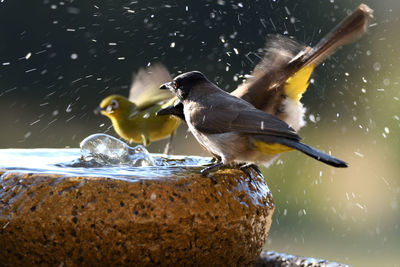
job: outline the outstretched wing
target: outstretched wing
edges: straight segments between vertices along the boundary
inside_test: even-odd
[[[140,69],[137,74],[133,74],[133,81],[130,89],[129,98],[130,101],[136,104],[137,108],[141,110],[161,101],[175,97],[170,91],[166,90],[159,90],[160,85],[166,82],[171,81],[171,77],[166,67],[161,64],[155,64],[145,69]]]

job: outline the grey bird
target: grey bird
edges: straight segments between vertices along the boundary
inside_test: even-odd
[[[323,61],[338,48],[355,40],[362,36],[368,28],[369,22],[372,17],[373,10],[364,4],[361,4],[335,28],[317,43],[313,48],[302,45],[293,40],[283,36],[278,35],[270,36],[265,48],[265,54],[262,60],[254,69],[248,79],[230,94],[245,100],[257,108],[274,115],[284,121],[297,131],[305,125],[304,117],[305,109],[300,101],[302,95],[308,87],[309,82],[309,78],[314,68]],[[157,112],[157,115],[174,115],[184,119],[182,103],[175,102],[175,104],[162,109]]]
[[[256,108],[244,100],[231,95],[212,83],[201,72],[193,71],[179,75],[170,82],[163,84],[160,89],[168,89],[175,94],[183,105],[183,114],[189,129],[200,144],[221,162],[202,170],[201,174],[206,174],[211,170],[226,164],[239,163],[242,171],[259,163],[268,164],[280,153],[293,150],[297,150],[320,161],[335,167],[348,167],[345,162],[317,150],[300,142],[300,138],[294,129],[277,117]]]

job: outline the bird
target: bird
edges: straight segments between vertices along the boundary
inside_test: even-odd
[[[304,117],[306,110],[300,101],[309,84],[309,80],[314,68],[328,57],[337,49],[342,46],[352,42],[361,37],[367,30],[369,23],[373,16],[373,10],[364,4],[361,4],[313,47],[303,45],[290,38],[279,35],[270,35],[264,49],[265,53],[260,63],[254,69],[247,80],[230,94],[248,102],[259,109],[276,116],[287,123],[298,132],[305,124]],[[158,115],[174,115],[183,119],[183,105],[177,100],[173,105],[165,107],[157,112]]]
[[[180,119],[172,115],[163,117],[156,116],[156,112],[161,108],[171,105],[176,99],[172,93],[167,91],[161,92],[158,87],[165,82],[172,79],[166,67],[160,64],[154,64],[146,69],[140,69],[137,74],[134,74],[132,84],[130,89],[129,98],[119,95],[110,95],[103,99],[100,104],[95,110],[96,114],[101,114],[107,117],[111,120],[115,132],[122,138],[130,143],[137,143],[147,146],[152,142],[170,137],[171,140],[175,131],[180,123]],[[170,141],[165,149],[168,154]]]
[[[319,161],[335,167],[347,167],[347,163],[300,142],[300,138],[294,129],[276,116],[256,108],[246,101],[226,92],[211,82],[200,71],[191,71],[177,76],[170,82],[165,83],[159,88],[163,90],[168,89],[175,94],[182,104],[184,117],[189,129],[199,143],[216,158],[220,161],[201,170],[201,174],[205,175],[210,171],[223,165],[238,164],[243,171],[250,167],[259,172],[255,164],[268,164],[280,153],[297,150]]]

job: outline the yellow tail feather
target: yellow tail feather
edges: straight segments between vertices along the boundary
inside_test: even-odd
[[[306,66],[302,68],[293,75],[286,80],[285,84],[283,89],[285,94],[292,100],[296,102],[297,102],[301,99],[302,95],[306,90],[309,84],[309,79],[314,68],[314,65],[311,64]]]
[[[277,143],[273,143],[269,144],[261,141],[256,141],[252,144],[258,149],[258,151],[264,154],[273,155],[294,150],[294,149]]]

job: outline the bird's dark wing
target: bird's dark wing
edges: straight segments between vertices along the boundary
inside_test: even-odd
[[[225,105],[202,107],[198,106],[191,110],[190,116],[192,125],[199,131],[206,134],[213,134],[231,132],[236,132],[246,134],[268,135],[287,138],[295,140],[300,140],[300,138],[297,134],[291,127],[281,120],[274,116],[256,109],[255,108],[237,109],[234,104],[229,105]]]

